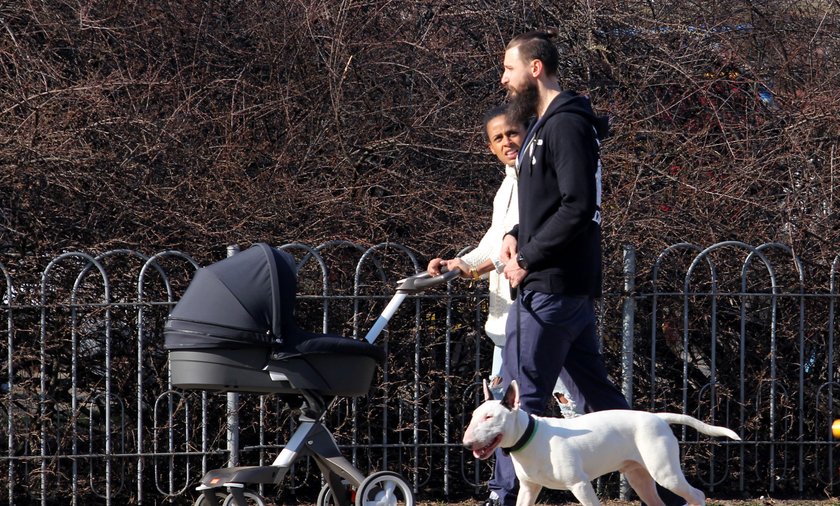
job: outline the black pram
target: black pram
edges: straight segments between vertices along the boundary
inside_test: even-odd
[[[188,288],[167,319],[164,331],[165,345],[169,352],[172,385],[183,389],[228,392],[295,394],[305,399],[298,428],[271,465],[222,468],[208,471],[197,488],[202,493],[193,506],[258,506],[266,504],[264,498],[244,487],[254,484],[280,484],[293,462],[303,456],[313,457],[326,482],[318,498],[317,505],[348,505],[414,506],[413,491],[398,473],[382,471],[366,477],[341,455],[333,437],[322,422],[329,398],[336,396],[360,396],[368,393],[377,365],[384,361],[384,350],[371,342],[308,332],[298,328],[293,315],[297,285],[293,257],[262,242],[242,252],[198,270]],[[432,279],[425,273],[401,281],[387,316],[383,314],[376,326],[380,331],[406,295],[446,281],[457,275],[457,271]]]

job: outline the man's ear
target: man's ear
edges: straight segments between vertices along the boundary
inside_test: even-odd
[[[505,392],[503,397],[501,401],[501,405],[511,410],[519,408],[519,394],[518,385],[516,380],[512,380]]]
[[[538,59],[535,59],[530,62],[530,70],[533,77],[538,78],[540,77],[544,70],[544,65],[542,61]]]

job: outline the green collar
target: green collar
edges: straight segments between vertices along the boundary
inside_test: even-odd
[[[529,415],[528,425],[519,440],[511,447],[502,449],[505,455],[509,455],[511,453],[522,449],[528,445],[536,432],[537,422],[533,416]]]

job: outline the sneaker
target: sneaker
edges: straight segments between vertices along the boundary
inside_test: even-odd
[[[481,506],[502,506],[498,496],[495,492],[491,492],[490,496],[483,502],[482,501]]]

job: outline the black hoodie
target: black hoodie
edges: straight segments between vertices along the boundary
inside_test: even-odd
[[[599,141],[608,135],[608,118],[595,115],[587,98],[572,91],[564,91],[552,101],[544,114],[531,128],[519,156],[519,224],[511,232],[518,240],[518,248],[528,267],[528,274],[520,286],[525,289],[572,296],[600,296],[602,280],[600,232],[601,168],[599,156]]]

